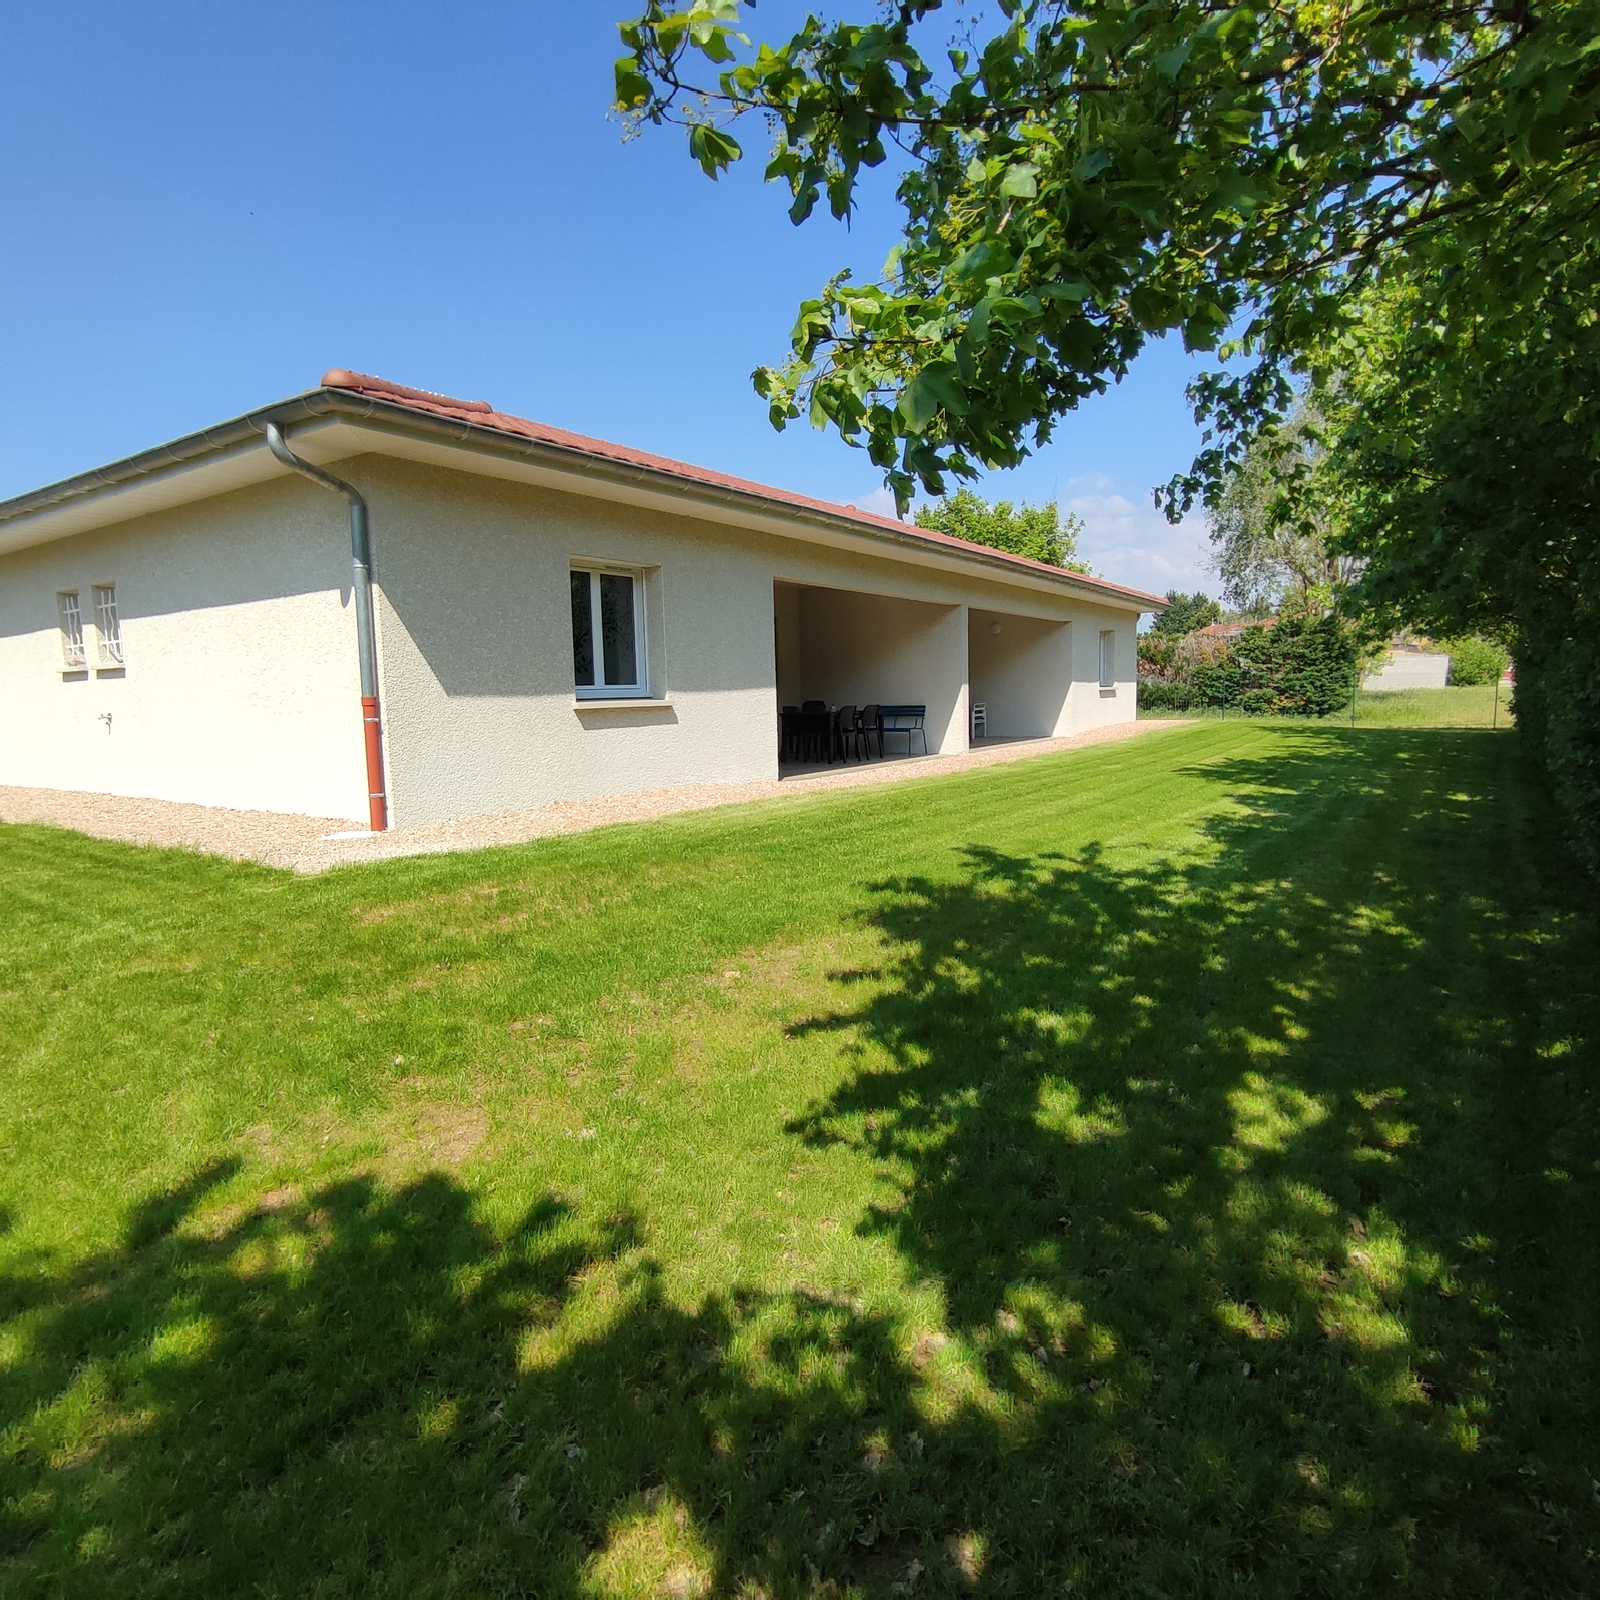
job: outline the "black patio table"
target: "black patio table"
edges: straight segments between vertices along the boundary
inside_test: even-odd
[[[845,738],[846,732],[840,725],[840,707],[832,707],[825,711],[813,712],[784,708],[781,714],[783,748],[791,760],[826,760],[831,765],[835,757],[848,761],[848,749]],[[814,749],[815,755],[807,754]]]
[[[794,760],[825,759],[831,762],[836,735],[835,713],[831,711],[811,712],[785,709],[782,714],[782,728],[784,749]],[[813,749],[817,752],[814,757],[806,753]]]

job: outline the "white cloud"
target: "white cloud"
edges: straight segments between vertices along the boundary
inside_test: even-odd
[[[1078,553],[1101,577],[1158,595],[1171,590],[1216,592],[1216,578],[1207,568],[1210,547],[1203,518],[1193,514],[1176,526],[1169,523],[1147,495],[1141,503],[1128,498],[1109,475],[1097,473],[1073,477],[1061,485],[1057,497],[1063,512],[1078,515],[1084,524]],[[897,516],[892,491],[880,486],[851,500],[857,508],[890,517]],[[1004,498],[992,484],[979,488],[994,498]]]
[[[1206,566],[1210,549],[1203,518],[1193,514],[1174,527],[1148,499],[1142,505],[1128,499],[1105,474],[1093,474],[1072,478],[1062,487],[1062,509],[1081,518],[1085,528],[1079,542],[1079,554],[1099,573],[1110,580],[1154,593],[1178,590],[1214,589],[1215,579]]]
[[[893,518],[898,516],[893,492],[885,486],[881,485],[868,493],[857,497],[851,503],[858,509],[879,515]]]

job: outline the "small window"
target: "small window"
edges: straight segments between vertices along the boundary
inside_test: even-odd
[[[1099,633],[1099,685],[1103,688],[1114,688],[1116,683],[1115,670],[1115,647],[1116,635],[1114,630],[1106,630]]]
[[[644,587],[642,573],[636,570],[573,568],[570,572],[575,688],[579,698],[642,696],[647,693],[644,653]]]
[[[120,667],[124,665],[124,658],[114,585],[94,585],[93,592],[96,630],[98,638],[98,659],[100,667]]]
[[[82,618],[78,591],[62,591],[57,593],[59,626],[64,667],[69,670],[84,669],[86,658]]]

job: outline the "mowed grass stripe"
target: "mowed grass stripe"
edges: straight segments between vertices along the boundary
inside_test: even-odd
[[[315,879],[26,828],[0,830],[0,1594],[858,1594],[1582,1594],[1596,1543],[1596,1304],[1595,893],[1563,854],[1543,792],[1510,737],[1221,722],[944,779],[712,811],[499,851],[350,868]]]

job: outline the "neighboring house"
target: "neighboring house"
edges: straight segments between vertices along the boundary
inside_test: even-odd
[[[1198,637],[1232,643],[1237,641],[1242,635],[1254,628],[1272,626],[1277,620],[1275,616],[1252,621],[1218,622],[1197,630]]]
[[[817,501],[338,369],[312,392],[0,505],[0,783],[349,818],[403,826],[624,792],[777,776],[779,707],[802,702],[924,704],[930,751],[967,749],[971,704],[985,704],[989,736],[1053,736],[1135,718],[1136,622],[1161,599],[854,509]],[[343,498],[294,470],[296,457],[354,485],[370,518],[370,621]]]

